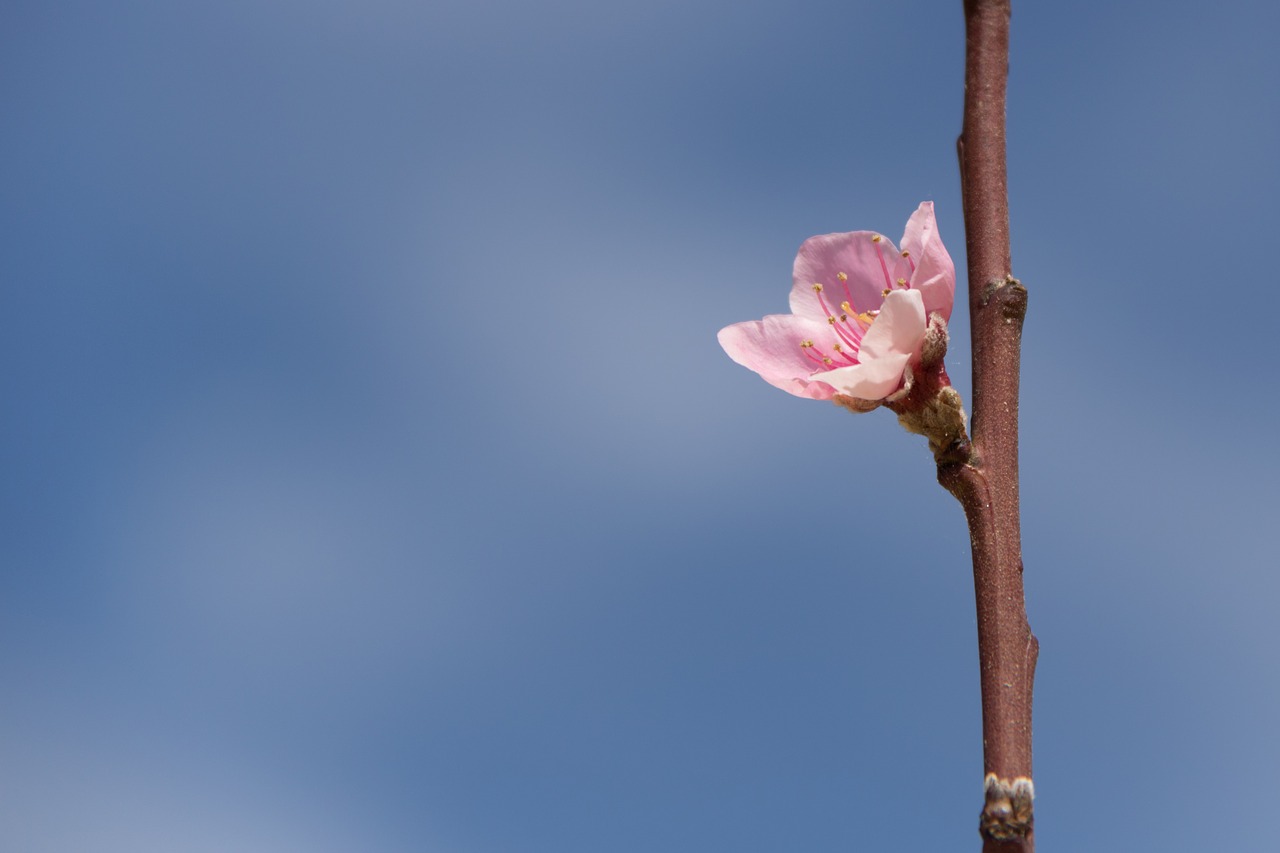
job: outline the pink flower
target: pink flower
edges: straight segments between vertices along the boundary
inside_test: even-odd
[[[795,259],[790,304],[792,313],[731,325],[719,331],[718,342],[734,361],[760,374],[767,382],[797,396],[827,400],[838,394],[873,401],[888,399],[903,388],[906,369],[919,363],[929,317],[934,311],[947,321],[954,303],[955,267],[937,232],[932,202],[923,202],[909,219],[903,236],[901,253],[889,240],[876,232],[862,231],[815,236],[805,241]]]

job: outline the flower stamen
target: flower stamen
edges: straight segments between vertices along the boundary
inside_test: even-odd
[[[833,358],[815,346],[812,340],[807,339],[799,343],[806,356],[822,371],[838,366]],[[850,356],[841,349],[839,342],[833,345],[834,351],[848,364],[839,366],[855,365],[859,363],[856,358]]]
[[[833,351],[846,361],[850,365],[854,365],[859,363],[856,357],[852,356],[845,352],[843,348],[839,342],[835,342],[832,346]]]
[[[855,349],[859,346],[862,337],[861,330],[855,333],[848,323],[848,313],[853,313],[847,300],[841,307],[847,312],[838,316],[830,309],[823,296],[823,289],[821,283],[814,283],[813,288],[823,312],[827,317],[828,322],[842,341]]]
[[[870,312],[856,312],[849,301],[844,301],[841,306],[845,314],[841,314],[847,325],[850,314],[861,324],[860,326],[848,325],[847,327],[851,333],[856,336],[857,342],[859,346],[866,329],[874,318],[874,314]]]
[[[879,260],[886,283],[888,287],[892,288],[892,280],[883,254],[882,245],[882,236],[877,234],[872,236],[872,241],[875,245],[876,253]]]
[[[855,313],[847,307],[854,300],[848,282],[848,275],[842,271],[837,273],[837,278],[840,282],[846,298],[845,302],[842,306],[850,313]]]

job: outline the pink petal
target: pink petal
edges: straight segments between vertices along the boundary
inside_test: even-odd
[[[922,293],[916,290],[894,291],[885,298],[880,314],[864,337],[859,354],[859,361],[867,361],[892,354],[916,355],[923,342],[927,324]]]
[[[815,236],[805,241],[800,248],[793,267],[793,286],[790,296],[790,304],[793,314],[824,320],[828,315],[813,288],[814,282],[823,284],[822,296],[831,313],[839,313],[841,302],[850,301],[856,313],[874,310],[880,307],[885,289],[896,285],[898,278],[909,281],[912,275],[910,266],[890,240],[870,231],[856,231]],[[848,276],[846,281],[839,281],[840,272]],[[876,236],[881,236],[879,244],[874,241]]]
[[[770,384],[797,396],[815,399],[830,399],[835,393],[830,385],[809,380],[817,366],[799,345],[804,340],[823,342],[831,336],[830,326],[824,318],[819,320],[791,315],[768,315],[761,320],[738,323],[724,328],[717,335],[723,349],[735,362],[756,372]]]
[[[860,364],[814,374],[811,378],[834,387],[839,393],[870,400],[884,399],[901,386],[904,370],[916,356],[923,342],[926,328],[923,296],[918,290],[893,291],[885,299],[879,315],[866,334],[858,354]]]
[[[902,385],[904,371],[911,358],[906,354],[896,355],[818,374],[815,377],[835,388],[837,393],[866,400],[882,400],[890,395]]]
[[[914,274],[911,278],[912,287],[924,294],[925,315],[936,311],[949,320],[954,302],[956,277],[954,264],[938,233],[932,202],[923,202],[908,220],[902,241],[903,249],[909,252],[916,265]]]

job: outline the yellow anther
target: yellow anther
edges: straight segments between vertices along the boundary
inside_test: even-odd
[[[833,316],[828,316],[828,320],[829,324],[834,325],[837,319]]]
[[[902,250],[900,255],[904,258],[906,258],[910,257],[910,252],[907,250]]]
[[[830,365],[834,362],[828,357],[824,357],[822,360],[824,364],[829,365]]]
[[[814,346],[814,344],[812,340],[807,339],[800,342],[801,348],[810,348]]]
[[[872,242],[877,243],[881,242],[883,240],[882,239],[881,235],[876,234],[878,235],[873,235],[872,240]]]
[[[843,350],[841,344],[837,342],[832,345],[833,350],[837,352],[842,352]]]
[[[907,282],[905,278],[897,278],[897,284],[903,287],[907,287]]]
[[[887,297],[892,291],[890,289],[886,289],[882,291],[882,295]]]
[[[821,283],[815,283],[811,286],[814,291],[819,293],[823,291],[823,287]]]
[[[837,278],[841,281],[847,281],[848,277],[845,272],[837,272]]]

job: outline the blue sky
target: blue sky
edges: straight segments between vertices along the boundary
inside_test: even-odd
[[[781,393],[729,361],[714,342],[718,327],[784,310],[794,249],[810,234],[867,228],[896,235],[921,199],[936,201],[941,233],[962,271],[964,251],[954,150],[962,96],[961,3],[653,2],[129,2],[8,5],[0,39],[0,389],[3,393],[0,578],[0,824],[12,850],[460,853],[925,850],[976,843],[982,767],[968,538],[958,506],[935,484],[928,450],[883,412],[861,417]],[[1014,269],[1031,290],[1022,376],[1024,547],[1031,622],[1042,643],[1035,724],[1039,835],[1046,848],[1108,850],[1135,837],[1148,850],[1265,849],[1279,785],[1275,524],[1279,505],[1273,324],[1280,302],[1269,267],[1280,184],[1279,14],[1270,3],[1119,2],[1016,6],[1009,129]],[[967,322],[953,324],[952,378],[967,397]]]

